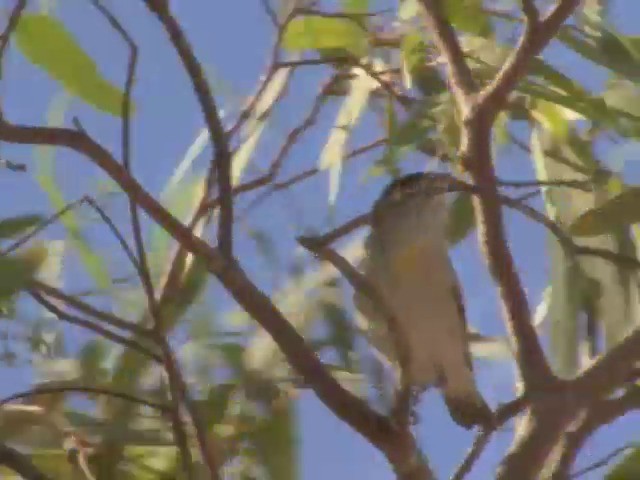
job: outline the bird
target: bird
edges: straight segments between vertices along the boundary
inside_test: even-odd
[[[447,234],[448,205],[446,193],[455,189],[452,177],[447,174],[431,172],[417,172],[400,177],[390,182],[373,205],[370,220],[370,232],[364,243],[365,254],[360,265],[361,272],[394,316],[394,322],[388,322],[373,298],[356,289],[353,299],[356,309],[369,325],[368,334],[371,345],[389,360],[398,364],[398,357],[394,351],[399,345],[406,350],[406,375],[410,384],[419,394],[433,387],[440,389],[452,420],[465,429],[470,429],[476,426],[487,427],[493,424],[494,415],[478,389],[474,377],[463,297],[456,273],[449,257]],[[390,328],[400,330],[392,336]]]

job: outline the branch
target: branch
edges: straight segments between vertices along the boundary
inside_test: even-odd
[[[73,325],[79,326],[92,331],[107,339],[136,351],[143,355],[150,357],[157,362],[162,363],[162,357],[157,354],[138,342],[113,332],[103,327],[85,319],[64,311],[50,302],[34,289],[30,289],[29,293],[36,301],[60,320]]]
[[[473,466],[480,456],[494,433],[505,423],[518,414],[526,407],[526,398],[522,396],[496,409],[495,414],[495,421],[490,428],[483,429],[476,437],[471,448],[462,462],[451,477],[451,480],[462,480],[471,470]]]
[[[540,54],[555,36],[562,25],[572,14],[579,5],[581,0],[560,0],[554,9],[546,18],[539,20],[537,11],[531,0],[523,1],[523,9],[526,19],[524,31],[517,46],[491,83],[480,92],[478,102],[490,117],[495,117],[503,107],[508,96],[526,73],[530,62],[533,58]]]
[[[25,480],[52,480],[52,478],[38,469],[26,455],[11,447],[4,443],[0,443],[0,464],[8,468],[18,474]]]
[[[158,17],[169,37],[188,74],[201,107],[212,142],[215,154],[212,160],[212,167],[207,182],[207,191],[210,192],[213,181],[213,164],[217,173],[218,192],[220,196],[220,216],[218,228],[218,239],[219,247],[223,257],[231,258],[233,254],[233,203],[231,179],[231,168],[232,156],[227,136],[214,99],[206,79],[203,69],[177,20],[170,13],[165,0],[143,0],[148,9]]]
[[[576,395],[584,396],[588,398],[594,398],[606,395],[629,381],[630,374],[637,370],[636,364],[640,359],[640,328],[637,328],[606,353],[602,355],[588,368],[572,382],[572,388]]]
[[[17,0],[9,16],[5,30],[0,36],[0,80],[3,76],[3,61],[5,52],[10,40],[11,35],[17,26],[20,18],[27,5],[27,0]]]
[[[443,0],[419,0],[423,7],[423,17],[428,28],[439,51],[443,56],[447,67],[451,90],[458,106],[464,116],[469,105],[469,100],[472,94],[476,91],[477,87],[471,71],[465,60],[465,55],[456,36],[455,31],[445,17],[443,10]]]
[[[109,152],[83,132],[64,128],[24,126],[10,124],[0,115],[0,140],[23,144],[39,144],[68,147],[83,155],[100,168],[137,202],[140,207],[188,251],[204,260],[207,270],[217,277],[234,298],[271,336],[284,354],[287,360],[312,388],[321,401],[341,419],[383,451],[396,447],[388,442],[392,428],[389,420],[375,412],[362,400],[345,389],[333,378],[302,337],[275,306],[267,295],[260,291],[250,280],[237,262],[223,258],[218,250],[211,247],[165,209],[128,174],[124,168],[115,161]]]
[[[37,386],[31,389],[13,394],[7,397],[0,399],[0,407],[17,401],[45,395],[53,395],[63,393],[81,393],[93,395],[99,395],[118,398],[133,403],[149,407],[164,413],[168,413],[172,407],[168,405],[145,399],[129,393],[117,391],[106,387],[73,385],[49,385],[45,386]]]
[[[604,459],[574,473],[570,474],[571,469],[579,452],[587,441],[596,430],[614,421],[632,410],[640,409],[640,387],[632,386],[625,393],[618,397],[596,401],[590,405],[578,426],[565,434],[563,447],[553,473],[553,479],[576,478],[583,474],[603,466],[622,450],[617,448],[617,453],[610,454]]]

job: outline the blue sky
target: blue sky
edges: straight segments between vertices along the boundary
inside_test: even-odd
[[[138,108],[134,121],[134,170],[146,188],[158,195],[203,124],[200,111],[180,64],[158,23],[137,0],[113,0],[106,2],[129,29],[140,45],[140,61],[134,97]],[[232,112],[254,89],[259,75],[264,71],[274,34],[257,0],[218,1],[172,1],[172,10],[185,28],[199,58],[212,76],[216,93],[226,112]],[[324,175],[317,176],[250,212],[245,223],[276,235],[278,254],[285,261],[295,249],[294,236],[310,229],[322,231],[366,210],[383,185],[383,180],[363,181],[367,162],[358,160],[347,167],[336,212],[331,213],[326,203],[328,180]],[[312,395],[305,393],[300,400],[302,479],[348,478],[387,479],[394,478],[382,456],[337,419]],[[97,62],[105,76],[120,86],[123,82],[127,51],[122,43],[86,0],[58,0],[55,12]],[[5,66],[6,75],[0,91],[6,116],[17,123],[43,124],[52,98],[60,89],[13,50]],[[504,334],[495,291],[478,250],[474,236],[461,243],[452,254],[464,288],[470,322],[486,334]],[[452,424],[436,394],[424,398],[417,435],[438,472],[445,477],[456,466],[473,440],[473,435]],[[510,243],[533,307],[538,303],[546,281],[545,232],[510,212],[506,212]],[[317,89],[318,70],[310,69],[297,73],[288,97],[274,115],[274,120],[259,149],[256,164],[265,166],[288,131],[304,116]],[[50,212],[48,200],[31,176],[4,172],[0,174],[0,190],[5,194],[1,216],[37,211]],[[56,156],[57,177],[69,201],[94,190],[103,176],[79,156],[62,150]],[[75,99],[66,116],[67,125],[73,115],[77,115],[85,128],[115,153],[119,150],[119,120],[97,112]],[[509,365],[483,361],[478,363],[479,385],[493,406],[512,396],[512,373]],[[309,132],[284,167],[283,177],[314,165],[334,116],[323,115],[317,128]],[[604,77],[583,61],[556,47],[544,56],[564,72],[596,90]],[[579,462],[586,463],[634,436],[630,420],[602,430],[587,447]],[[260,286],[268,290],[271,280],[241,225],[236,236],[239,255]],[[498,169],[504,179],[531,178],[530,160],[514,149],[500,151]],[[488,479],[509,441],[509,432],[499,433],[469,479]],[[613,1],[612,20],[628,34],[639,34],[636,18],[640,18],[638,2]],[[28,370],[3,368],[0,393],[4,395],[29,384]],[[34,166],[32,148],[2,144],[2,156]],[[373,120],[367,117],[352,138],[352,147],[372,139]],[[82,285],[82,273],[71,258],[68,279],[71,285]],[[113,244],[98,235],[91,239],[113,252]],[[196,168],[203,168],[208,160],[207,150],[200,158]],[[53,228],[47,235],[60,239],[61,230]],[[222,308],[229,307],[229,300],[222,297]],[[240,207],[248,205],[246,199],[239,200]]]

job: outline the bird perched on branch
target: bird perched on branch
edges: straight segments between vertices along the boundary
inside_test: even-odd
[[[440,389],[452,418],[459,425],[468,429],[476,425],[487,426],[493,422],[493,414],[476,387],[468,341],[465,313],[460,287],[448,254],[447,228],[448,208],[446,193],[454,189],[450,175],[434,173],[415,173],[393,180],[374,204],[371,217],[371,231],[365,243],[365,257],[361,266],[365,277],[375,289],[393,315],[394,321],[385,318],[373,299],[360,292],[354,294],[355,306],[368,322],[370,343],[389,359],[397,363],[399,359],[406,359],[405,365],[400,364],[411,387],[419,393],[433,386]],[[396,355],[397,349],[402,349],[403,356]]]

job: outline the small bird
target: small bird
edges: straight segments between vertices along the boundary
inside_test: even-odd
[[[408,349],[408,378],[411,386],[422,392],[431,387],[438,387],[443,393],[445,402],[453,420],[467,430],[475,426],[490,426],[494,420],[493,413],[476,387],[469,347],[464,306],[459,284],[448,254],[447,226],[448,208],[445,194],[453,189],[450,175],[435,173],[415,173],[398,178],[390,183],[373,206],[371,217],[371,231],[365,242],[365,256],[361,265],[363,275],[377,291],[394,316],[401,340],[400,345]],[[353,297],[356,308],[369,324],[369,338],[372,345],[391,361],[396,361],[395,346],[386,321],[371,299],[360,292],[356,292]]]

